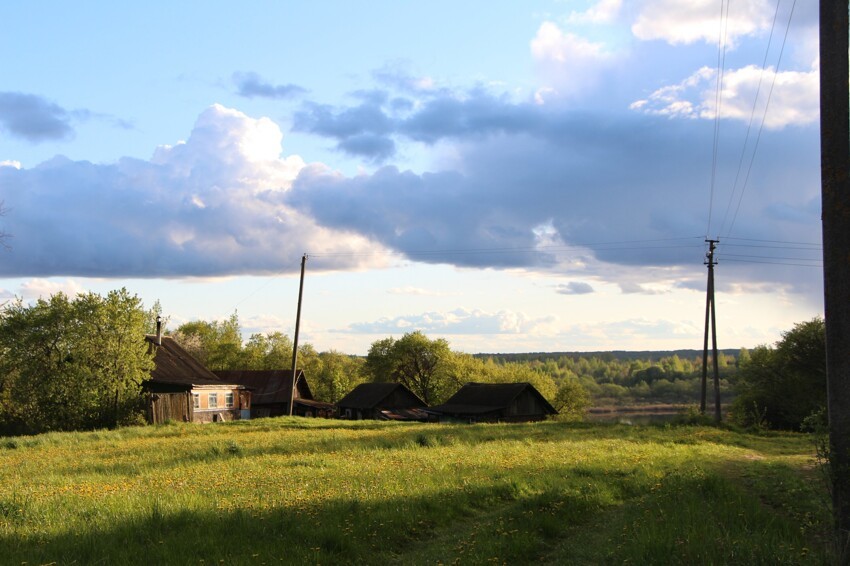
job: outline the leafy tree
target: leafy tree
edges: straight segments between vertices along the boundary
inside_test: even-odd
[[[243,369],[242,357],[242,337],[237,313],[234,312],[229,318],[223,321],[192,321],[179,326],[173,337],[178,343],[202,363],[213,370],[236,369]]]
[[[582,420],[584,416],[585,411],[591,402],[590,395],[577,379],[565,379],[558,388],[553,400],[552,404],[559,413],[561,417],[570,420]]]
[[[321,360],[321,371],[316,374],[308,374],[308,380],[311,385],[314,396],[317,400],[334,403],[352,390],[355,386],[364,381],[362,373],[363,359],[332,350],[327,352],[323,352],[318,356]]]
[[[732,406],[734,420],[744,425],[765,425],[775,428],[799,430],[805,418],[826,405],[826,374],[825,325],[823,319],[816,318],[810,321],[799,323],[785,333],[774,349],[762,345],[749,352],[749,360],[742,362],[738,373],[737,396]]]
[[[116,425],[129,420],[141,409],[140,384],[153,367],[152,357],[143,339],[146,315],[139,298],[122,289],[111,292],[105,297],[92,293],[82,294],[72,300],[60,293],[28,305],[19,300],[7,305],[0,317],[0,427],[7,432],[32,432],[85,429]]]
[[[453,356],[447,341],[443,339],[430,340],[420,330],[406,334],[399,340],[388,338],[374,342],[367,356],[366,369],[373,381],[395,381],[405,385],[429,405],[440,402],[453,393],[448,372]]]

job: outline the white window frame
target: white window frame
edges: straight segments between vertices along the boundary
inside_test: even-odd
[[[232,392],[227,392],[225,395],[225,408],[233,408],[234,406],[234,393]]]
[[[200,394],[196,393],[192,393],[193,399],[193,408],[196,409],[200,409]]]
[[[218,408],[218,394],[216,393],[209,393],[208,396],[208,408],[213,409]]]

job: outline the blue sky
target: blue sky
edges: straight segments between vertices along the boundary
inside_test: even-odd
[[[542,1],[524,2],[159,2],[74,5],[39,1],[7,6],[0,48],[9,55],[0,78],[0,195],[6,209],[1,228],[12,236],[0,263],[0,291],[7,298],[126,287],[150,304],[159,299],[173,326],[192,319],[219,319],[237,311],[247,332],[293,331],[300,255],[309,254],[302,324],[303,339],[320,349],[364,353],[375,339],[420,329],[468,352],[700,348],[704,310],[706,237],[718,238],[717,307],[720,347],[740,347],[772,342],[795,322],[821,314],[817,6],[755,0],[735,2],[721,20],[720,2],[658,0]]]

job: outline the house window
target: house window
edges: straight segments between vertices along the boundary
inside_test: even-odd
[[[209,393],[208,396],[208,404],[209,408],[217,408],[218,406],[218,398],[217,393]]]
[[[233,392],[227,392],[225,398],[225,404],[226,408],[233,408],[234,406],[234,396]]]
[[[193,407],[196,409],[200,409],[200,395],[198,394],[192,394],[193,398]]]

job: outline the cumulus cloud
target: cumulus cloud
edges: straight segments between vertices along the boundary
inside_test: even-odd
[[[584,11],[580,12],[575,11],[570,13],[567,19],[568,23],[586,23],[599,24],[612,22],[618,15],[622,7],[622,0],[601,0]]]
[[[589,294],[594,292],[593,286],[585,282],[572,281],[568,283],[558,285],[556,292],[560,294],[569,295],[574,295]]]
[[[150,162],[127,158],[106,166],[57,157],[30,169],[0,168],[0,190],[11,212],[6,218],[6,230],[15,235],[15,247],[0,266],[0,273],[7,276],[83,275],[112,277],[201,276],[296,271],[304,250],[345,254],[330,260],[318,257],[311,263],[314,269],[357,267],[365,250],[375,248],[361,236],[321,226],[285,203],[285,194],[305,164],[299,156],[280,157],[282,135],[278,126],[266,118],[255,119],[215,104],[202,113],[186,142],[158,148]]]
[[[778,129],[791,125],[806,125],[815,123],[819,117],[819,76],[817,68],[806,71],[776,71],[770,67],[762,71],[761,67],[751,65],[724,73],[719,117],[748,123],[753,115],[757,126],[763,116],[765,128]],[[713,120],[717,112],[716,95],[717,70],[703,67],[678,84],[661,87],[645,99],[638,100],[631,104],[631,109],[641,112],[673,118],[708,119]]]
[[[40,278],[36,278],[23,282],[20,287],[20,296],[24,299],[32,299],[47,298],[60,292],[70,297],[74,297],[79,294],[85,293],[88,290],[78,282],[72,279],[68,279],[59,281]]]
[[[713,0],[692,0],[688,2],[677,0],[646,0],[640,6],[640,10],[632,26],[633,35],[642,40],[662,40],[674,45],[687,44],[701,41],[711,44],[717,44],[720,32],[720,13],[717,2]],[[755,34],[770,27],[775,9],[767,0],[740,0],[730,4],[725,27],[726,42],[733,47],[741,37]]]
[[[549,82],[547,86],[552,87],[561,95],[572,96],[592,90],[607,67],[616,57],[605,43],[590,40],[576,33],[562,30],[558,25],[552,22],[543,22],[530,43],[531,53]]]
[[[72,136],[74,132],[70,124],[72,113],[56,104],[36,95],[17,92],[0,92],[0,130],[4,131],[13,136],[35,143],[51,140],[59,140],[66,139]]]
[[[244,73],[238,72],[233,74],[233,81],[237,88],[237,94],[244,97],[251,98],[257,97],[275,99],[287,99],[296,97],[307,92],[304,88],[294,84],[287,84],[275,85],[265,80],[256,73],[250,72]]]
[[[460,308],[449,312],[429,312],[421,314],[400,316],[393,318],[383,318],[373,322],[355,323],[337,332],[368,334],[402,334],[418,330],[429,334],[448,335],[509,334],[536,334],[553,332],[557,317],[552,316],[533,319],[522,313],[506,310],[493,313],[479,310],[469,310]]]

